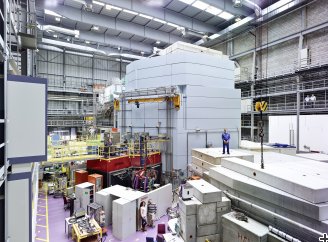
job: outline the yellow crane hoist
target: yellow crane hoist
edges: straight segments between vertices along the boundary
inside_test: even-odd
[[[180,105],[181,101],[180,95],[175,95],[171,97],[156,97],[142,98],[138,98],[130,99],[129,98],[128,103],[135,103],[137,106],[141,103],[153,102],[157,102],[172,101],[175,108],[175,109],[179,110],[180,109]],[[115,103],[114,106],[115,108]]]
[[[268,103],[264,101],[259,101],[255,103],[255,109],[256,111],[260,111],[264,112],[266,111],[268,107]]]

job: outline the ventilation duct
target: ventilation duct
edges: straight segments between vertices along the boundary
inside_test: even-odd
[[[64,28],[51,25],[38,25],[38,28],[43,31],[52,31],[61,33],[66,35],[78,37],[80,33],[79,30],[73,30]]]
[[[84,53],[87,52],[104,56],[112,57],[117,58],[123,58],[136,60],[143,59],[146,57],[131,54],[123,53],[109,53],[105,51],[94,48],[88,46],[84,46],[61,41],[44,38],[42,38],[42,43],[44,44],[39,44],[38,47],[43,48],[45,45],[49,47],[45,47],[47,48],[51,48],[50,47],[58,49],[56,46],[67,49],[76,50],[80,51]],[[53,50],[57,51],[54,49],[53,49]]]
[[[249,8],[254,9],[254,11],[257,17],[260,17],[262,14],[262,10],[260,6],[249,0],[243,0],[242,3],[243,4]]]

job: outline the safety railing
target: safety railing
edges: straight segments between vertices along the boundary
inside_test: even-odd
[[[297,89],[297,84],[295,83],[291,83],[293,84],[290,84],[275,86],[270,87],[257,90],[254,91],[255,97],[267,96],[272,95],[279,95],[291,93],[296,93]],[[325,80],[321,80],[305,82],[299,84],[299,89],[301,92],[310,91],[314,91],[328,89],[328,79],[323,79]],[[241,93],[241,97],[244,98],[248,98],[252,96],[250,91],[245,91]]]
[[[93,115],[93,111],[91,110],[88,111],[71,109],[48,109],[48,116],[81,116],[88,116]]]
[[[317,110],[315,111],[322,110],[327,110],[328,105],[328,101],[326,100],[319,100],[315,102],[301,102],[300,107],[301,111],[304,111],[302,112]],[[297,109],[297,103],[295,102],[289,102],[287,103],[283,103],[269,104],[268,107],[268,111],[274,112],[277,111],[296,111]]]
[[[92,121],[80,120],[48,120],[48,126],[63,127],[77,127],[87,125],[92,125],[93,123]]]
[[[59,92],[66,92],[77,93],[81,93],[92,94],[92,88],[86,88],[82,87],[76,88],[71,87],[55,86],[48,86],[48,91]]]

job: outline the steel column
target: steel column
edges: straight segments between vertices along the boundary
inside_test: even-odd
[[[297,138],[296,143],[296,152],[299,153],[300,149],[300,126],[299,122],[300,116],[300,94],[299,90],[300,76],[297,76],[297,111],[296,120],[297,118],[296,123],[296,134]]]

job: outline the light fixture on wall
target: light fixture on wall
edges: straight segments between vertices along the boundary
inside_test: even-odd
[[[96,25],[92,26],[91,30],[95,31],[99,31],[99,26],[94,26]]]
[[[232,0],[233,4],[234,7],[237,8],[242,7],[242,0]]]

